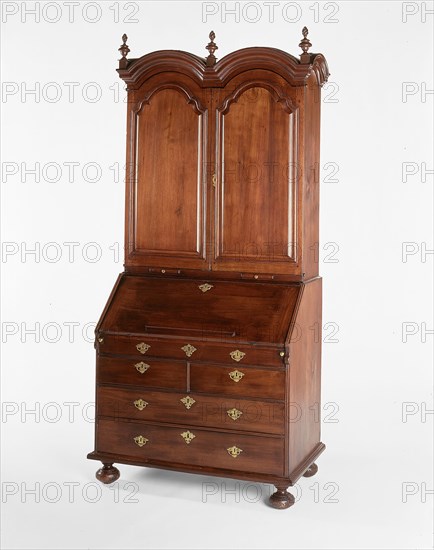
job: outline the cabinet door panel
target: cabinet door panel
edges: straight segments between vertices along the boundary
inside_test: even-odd
[[[133,239],[133,247],[129,254],[133,264],[151,266],[186,267],[202,267],[205,262],[205,178],[202,168],[204,164],[207,110],[201,101],[184,86],[171,84],[161,86],[148,92],[137,104],[133,116],[132,133],[135,143],[133,153],[134,173],[133,194],[130,204],[134,211],[133,224],[129,232]]]
[[[230,92],[220,94],[221,101],[217,109],[217,164],[218,182],[216,206],[216,224],[214,269],[287,273],[296,262],[296,221],[295,200],[297,177],[297,110],[279,87],[266,82],[254,82],[247,84],[241,84]]]

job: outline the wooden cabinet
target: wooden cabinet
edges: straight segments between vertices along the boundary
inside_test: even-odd
[[[96,328],[97,378],[95,450],[87,456],[104,462],[96,477],[108,484],[120,475],[113,463],[133,464],[273,483],[278,488],[269,501],[275,508],[286,508],[295,501],[287,489],[301,477],[316,473],[314,461],[323,450],[318,420],[314,413],[320,402],[321,343],[316,328],[321,327],[321,283],[317,264],[319,191],[318,187],[320,88],[329,75],[324,56],[310,53],[307,29],[303,29],[300,60],[280,50],[262,47],[239,50],[217,61],[214,55],[217,47],[211,32],[206,59],[181,51],[159,51],[130,60],[124,34],[118,71],[128,88],[127,124],[125,270],[119,277]]]

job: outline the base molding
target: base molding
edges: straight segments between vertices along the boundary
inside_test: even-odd
[[[315,447],[296,468],[292,471],[288,477],[256,473],[245,472],[232,470],[226,470],[209,467],[193,466],[177,463],[168,463],[161,461],[155,461],[138,460],[137,458],[93,451],[87,455],[88,459],[101,461],[104,464],[123,464],[177,471],[191,474],[208,475],[219,477],[231,478],[261,483],[268,483],[277,486],[293,486],[298,480],[310,467],[320,455],[325,450],[326,446],[320,442]]]
[[[289,478],[290,482],[290,486],[294,485],[304,474],[316,460],[326,448],[325,444],[319,442],[309,455],[307,455],[303,461],[290,473]]]

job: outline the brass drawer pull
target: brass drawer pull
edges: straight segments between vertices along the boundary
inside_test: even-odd
[[[149,350],[151,346],[143,342],[140,343],[136,345],[136,349],[141,353],[144,354]]]
[[[229,377],[235,382],[239,382],[243,377],[244,375],[245,374],[237,370],[236,370],[229,372]]]
[[[196,350],[197,352],[197,348],[196,348],[190,344],[187,344],[181,348],[185,353],[187,357],[191,357]]]
[[[197,287],[204,293],[205,293],[214,287],[214,285],[211,285],[207,283],[200,285]]]
[[[246,354],[238,349],[231,352],[230,351],[230,356],[234,361],[239,362]]]
[[[180,434],[183,438],[186,444],[190,444],[192,440],[196,437],[193,433],[188,430],[187,431]]]
[[[234,446],[227,448],[227,450],[228,454],[234,458],[236,458],[240,455],[243,450],[235,446]]]
[[[141,411],[146,408],[149,403],[141,399],[137,399],[139,400],[134,401],[134,405],[137,409]]]
[[[137,371],[142,374],[146,372],[150,367],[150,365],[143,362],[139,362],[134,365]]]
[[[243,413],[243,412],[235,408],[234,408],[227,410],[227,415],[234,421],[239,419]]]
[[[143,447],[150,440],[141,435],[138,436],[134,437],[134,441],[139,447]]]
[[[186,409],[190,409],[196,402],[192,397],[188,396],[185,397],[180,399],[180,400],[184,405]]]

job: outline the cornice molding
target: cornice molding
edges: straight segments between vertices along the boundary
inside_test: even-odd
[[[206,59],[187,52],[174,50],[160,50],[135,59],[127,59],[123,57],[120,61],[120,66],[117,70],[121,79],[125,81],[129,90],[138,89],[149,78],[163,72],[172,72],[179,73],[191,78],[201,87],[223,87],[234,77],[248,70],[252,70],[252,65],[257,69],[268,70],[280,75],[292,86],[304,86],[308,77],[314,72],[318,83],[321,87],[327,80],[329,75],[327,63],[322,54],[305,54],[310,56],[308,62],[302,62],[290,54],[278,49],[266,47],[251,47],[238,50],[227,55],[218,61],[212,66],[207,66]]]

